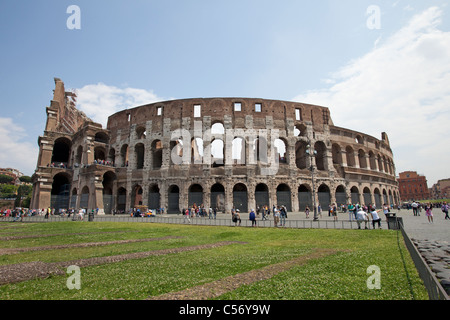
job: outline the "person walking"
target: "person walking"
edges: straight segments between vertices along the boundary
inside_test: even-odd
[[[283,205],[282,207],[281,205],[280,212],[280,226],[285,226],[287,215],[286,207]]]
[[[253,209],[252,209],[249,214],[249,219],[252,223],[252,227],[256,227],[256,215]]]
[[[445,214],[445,218],[446,220],[449,219],[450,221],[450,218],[448,214],[449,208],[449,204],[448,206],[447,202],[444,202],[441,208],[442,212]]]
[[[274,205],[273,209],[274,223],[275,228],[276,227],[278,227],[278,225],[280,218],[280,211],[278,205],[276,208]]]
[[[433,223],[433,220],[432,207],[431,203],[428,203],[425,208],[427,218],[429,223]]]
[[[190,210],[188,209],[186,209],[184,213],[184,221],[185,223],[187,219],[188,223],[192,222],[190,220]]]
[[[309,217],[310,210],[308,206],[306,206],[305,210],[306,218],[310,218]]]

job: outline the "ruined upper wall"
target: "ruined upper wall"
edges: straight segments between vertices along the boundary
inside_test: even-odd
[[[84,113],[76,108],[76,94],[73,92],[66,92],[65,89],[64,82],[58,78],[54,78],[55,83],[55,87],[52,100],[50,105],[47,109],[47,122],[45,131],[72,134],[76,133],[83,125],[86,121],[93,122]]]
[[[212,124],[216,122],[224,122],[224,117],[228,116],[232,118],[234,128],[245,128],[245,117],[251,115],[253,119],[253,129],[266,128],[266,117],[271,117],[275,128],[280,127],[285,127],[288,119],[291,121],[311,122],[315,130],[319,131],[323,130],[324,125],[333,125],[329,110],[328,108],[319,106],[295,102],[252,98],[195,98],[191,99],[174,100],[154,103],[133,108],[121,111],[111,115],[108,119],[107,129],[113,133],[120,129],[123,135],[127,130],[129,131],[132,125],[141,125],[145,127],[146,122],[152,120],[152,132],[161,132],[164,123],[164,119],[171,119],[171,131],[182,127],[182,121],[187,118],[191,119],[191,124],[195,120],[201,121],[205,117],[210,117]],[[195,109],[198,104],[200,107],[200,117],[195,117]],[[236,111],[235,104],[240,103],[240,111]],[[299,113],[300,119],[296,115],[296,109]]]

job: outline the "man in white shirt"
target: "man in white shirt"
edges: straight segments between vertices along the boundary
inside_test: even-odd
[[[367,224],[369,219],[367,213],[361,209],[356,213],[356,220],[358,225],[358,229],[361,229],[361,224],[364,220],[365,224],[365,229],[368,229]]]
[[[378,214],[378,213],[380,210],[371,209],[373,210],[370,212],[372,216],[372,219],[373,229],[375,229],[375,223],[379,223],[378,224],[379,229],[381,229],[381,219]]]

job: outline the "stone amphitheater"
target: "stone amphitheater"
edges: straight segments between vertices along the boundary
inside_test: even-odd
[[[327,107],[294,102],[253,98],[199,98],[165,101],[126,109],[109,116],[106,128],[90,119],[76,108],[76,93],[65,90],[63,81],[55,77],[55,88],[50,106],[46,108],[47,120],[43,135],[38,138],[39,154],[36,170],[32,178],[33,186],[32,208],[76,209],[80,208],[97,209],[99,214],[125,212],[140,206],[152,209],[163,208],[165,213],[179,213],[182,209],[193,205],[216,208],[221,212],[230,212],[233,207],[245,211],[261,206],[285,205],[288,211],[302,211],[316,203],[326,210],[331,203],[339,205],[350,203],[375,204],[379,209],[383,203],[396,205],[400,201],[393,155],[387,134],[383,131],[379,138],[334,125]]]

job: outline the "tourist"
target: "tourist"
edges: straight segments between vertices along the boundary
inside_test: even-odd
[[[382,211],[380,210],[376,210],[373,206],[370,212],[372,219],[373,229],[375,229],[375,224],[378,223],[378,226],[380,230],[381,228],[381,219],[378,214],[379,211]]]
[[[362,209],[358,211],[356,215],[356,220],[358,225],[358,229],[361,229],[361,224],[364,220],[365,225],[365,229],[368,229],[367,225],[369,220],[367,213],[363,210]]]
[[[252,223],[252,227],[256,227],[256,216],[254,210],[252,209],[249,214],[249,219]]]
[[[241,224],[240,211],[239,209],[236,209],[232,217],[232,220],[235,224],[236,227],[238,222],[239,222],[239,227]]]
[[[450,219],[449,214],[448,216],[449,206],[447,203],[448,202],[444,202],[441,208],[442,211],[445,215],[445,219]]]
[[[351,203],[349,203],[347,208],[348,210],[349,217],[349,221],[352,221],[355,215],[354,210],[355,210],[355,206]]]
[[[330,212],[331,210],[331,214],[333,217],[334,221],[337,221],[338,220],[337,215],[337,207],[335,203],[334,202],[331,206]]]
[[[281,206],[280,211],[280,226],[285,226],[286,219],[287,217],[287,213],[286,208],[283,204],[283,206]]]
[[[275,228],[276,227],[278,227],[278,225],[280,218],[280,213],[279,206],[275,207],[274,205],[273,209],[274,223]]]
[[[429,223],[433,223],[433,220],[432,207],[431,203],[428,203],[428,205],[426,205],[425,209],[427,218]]]
[[[420,215],[418,211],[418,203],[414,201],[411,205],[411,208],[412,206],[414,216],[416,216]]]
[[[190,210],[188,209],[186,209],[184,213],[184,221],[185,223],[187,219],[188,223],[192,222],[190,220]]]
[[[306,218],[310,218],[309,217],[310,210],[308,206],[306,206],[305,210]]]

